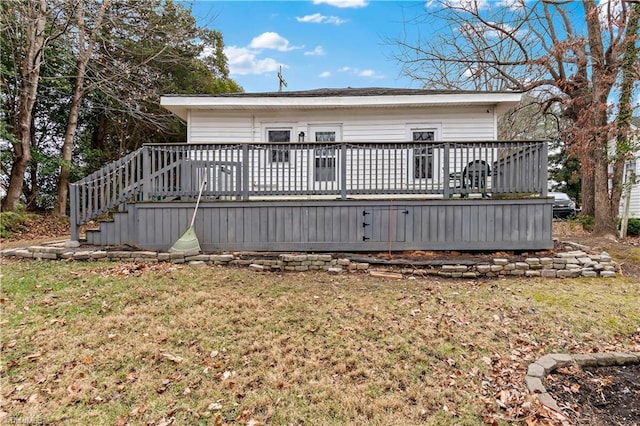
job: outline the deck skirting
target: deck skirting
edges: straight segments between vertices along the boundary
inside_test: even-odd
[[[206,252],[251,250],[291,252],[440,250],[479,251],[511,250],[516,251],[549,249],[553,247],[552,234],[552,198],[499,199],[483,198],[458,199],[300,200],[228,201],[202,202],[196,215],[195,228],[202,250]],[[113,222],[102,222],[100,231],[88,231],[87,243],[110,246],[128,245],[148,250],[167,250],[188,227],[193,213],[194,202],[160,202],[142,202],[129,204],[125,212],[116,213]]]

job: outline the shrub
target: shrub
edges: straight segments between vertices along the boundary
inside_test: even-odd
[[[627,235],[630,236],[636,236],[640,235],[640,219],[638,218],[629,218],[628,220],[627,231]]]
[[[21,232],[25,230],[27,226],[27,222],[29,215],[25,212],[23,208],[19,208],[18,210],[14,211],[0,212],[0,237],[4,238],[8,238],[17,233]]]
[[[577,218],[582,225],[583,229],[590,232],[593,230],[595,220],[594,216],[582,214],[580,214]]]

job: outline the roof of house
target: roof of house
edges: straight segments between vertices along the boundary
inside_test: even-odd
[[[193,95],[163,95],[160,104],[186,121],[189,110],[197,109],[218,110],[267,110],[300,109],[351,108],[367,108],[419,107],[453,105],[478,105],[497,106],[499,115],[518,103],[522,97],[522,92],[492,92],[391,88],[325,88],[312,90],[250,93],[199,94]]]
[[[473,94],[507,94],[520,93],[522,92],[504,91],[494,91],[446,90],[422,89],[400,88],[369,87],[363,88],[348,88],[322,88],[310,90],[271,92],[240,92],[213,94],[203,94],[187,95],[191,97],[220,97],[224,98],[229,97],[241,97],[245,98],[252,97],[265,98],[263,97],[286,98],[311,97],[336,97],[389,96],[410,95],[414,96],[419,95],[441,95],[446,94],[450,95]],[[186,95],[174,94],[167,94],[166,97],[180,97]]]

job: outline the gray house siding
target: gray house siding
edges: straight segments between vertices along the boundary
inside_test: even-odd
[[[551,248],[552,199],[543,198],[534,200],[453,199],[449,200],[396,200],[291,201],[209,202],[201,203],[195,222],[196,233],[203,251],[255,250],[282,251],[350,251],[425,250],[535,250]],[[177,240],[188,226],[193,210],[193,203],[167,202],[157,203],[147,202],[131,204],[127,213],[115,215],[114,222],[103,223],[101,232],[88,232],[87,239],[89,243],[108,245],[131,244],[133,238],[137,247],[152,250],[166,250]]]

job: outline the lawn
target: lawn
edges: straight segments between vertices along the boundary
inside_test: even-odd
[[[540,279],[445,280],[432,277],[400,280],[375,279],[363,273],[332,275],[324,273],[259,273],[244,269],[166,264],[144,265],[101,262],[27,262],[2,259],[1,320],[2,348],[0,414],[4,421],[78,425],[295,424],[315,425],[366,424],[535,424],[553,419],[525,390],[523,379],[528,364],[547,352],[640,351],[640,286],[634,278],[556,280]]]

